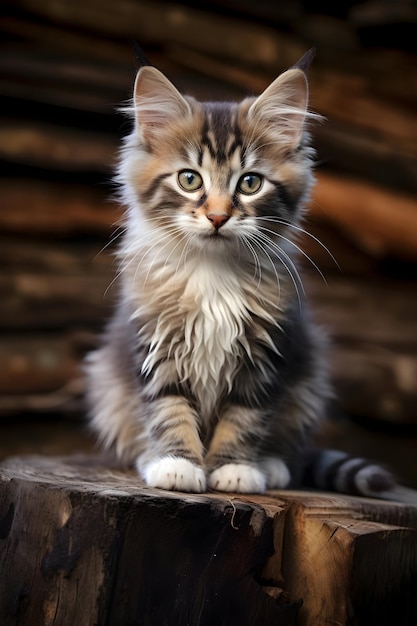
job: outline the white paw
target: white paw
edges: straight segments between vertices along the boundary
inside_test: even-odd
[[[206,479],[204,470],[185,459],[166,456],[155,460],[142,467],[137,463],[138,468],[147,485],[151,487],[157,487],[163,489],[202,493],[206,488]]]
[[[266,480],[264,475],[260,470],[253,466],[244,464],[234,464],[230,463],[222,466],[212,472],[209,477],[208,482],[211,488],[218,491],[246,493],[263,493],[266,488]]]
[[[282,489],[288,486],[291,479],[291,475],[287,466],[279,457],[267,457],[261,461],[260,465],[267,476],[268,489]]]

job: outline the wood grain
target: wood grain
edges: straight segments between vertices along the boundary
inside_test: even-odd
[[[68,625],[85,623],[128,624],[138,620],[140,624],[243,625],[296,625],[321,626],[325,623],[413,626],[417,615],[416,579],[417,575],[417,507],[358,498],[298,492],[271,492],[263,496],[228,494],[183,494],[145,488],[133,473],[113,465],[109,459],[80,455],[72,457],[25,457],[6,460],[0,468],[0,563],[8,582],[0,590],[0,618],[3,625],[32,626],[36,623]]]

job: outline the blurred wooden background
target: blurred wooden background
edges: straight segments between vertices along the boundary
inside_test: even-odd
[[[302,245],[327,278],[327,285],[311,264],[306,263],[306,284],[320,317],[332,334],[331,359],[338,398],[334,411],[347,414],[349,419],[332,422],[322,441],[389,462],[406,483],[417,486],[417,196],[417,76],[416,72],[417,12],[416,2],[352,1],[335,2],[331,13],[326,3],[296,0],[268,1],[227,0],[196,3],[131,0],[2,0],[1,12],[0,94],[3,102],[0,135],[1,184],[0,235],[0,456],[18,452],[57,452],[91,448],[91,442],[84,430],[80,362],[85,351],[92,347],[112,306],[112,291],[106,291],[113,278],[112,244],[105,246],[116,232],[121,210],[111,199],[111,177],[120,140],[130,126],[115,109],[130,97],[137,64],[130,41],[138,41],[153,64],[167,73],[180,89],[203,99],[235,99],[260,92],[278,73],[292,65],[311,45],[319,48],[310,74],[311,108],[328,118],[326,123],[314,128],[314,141],[318,150],[317,185],[310,208],[309,228],[337,258],[340,269],[315,239],[306,236]]]

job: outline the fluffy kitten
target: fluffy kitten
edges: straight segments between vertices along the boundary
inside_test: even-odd
[[[390,474],[339,452],[321,453],[310,450],[309,438],[324,416],[330,392],[325,355],[325,339],[311,319],[300,288],[297,239],[303,212],[313,181],[311,170],[313,154],[305,124],[316,116],[309,112],[305,60],[282,74],[258,98],[248,98],[240,103],[202,103],[182,95],[161,72],[147,65],[137,73],[133,100],[134,127],[122,150],[118,179],[127,209],[124,238],[119,248],[120,272],[120,294],[117,309],[104,336],[102,347],[90,355],[87,364],[92,425],[105,446],[113,446],[120,457],[134,463],[148,486],[196,492],[210,489],[239,492],[262,492],[268,488],[282,488],[302,480],[305,473],[314,485],[371,494],[391,488]]]

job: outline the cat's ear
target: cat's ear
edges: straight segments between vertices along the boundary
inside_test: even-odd
[[[298,68],[291,68],[275,79],[255,101],[251,106],[248,113],[249,117],[255,120],[261,120],[268,124],[268,128],[292,149],[297,148],[301,141],[303,133],[305,119],[307,115],[308,97],[308,86],[305,72]]]
[[[173,84],[158,70],[154,67],[150,66],[145,66],[140,69],[137,75],[134,88],[134,105],[136,129],[144,138],[149,139],[157,135],[172,122],[190,115],[190,106]]]

